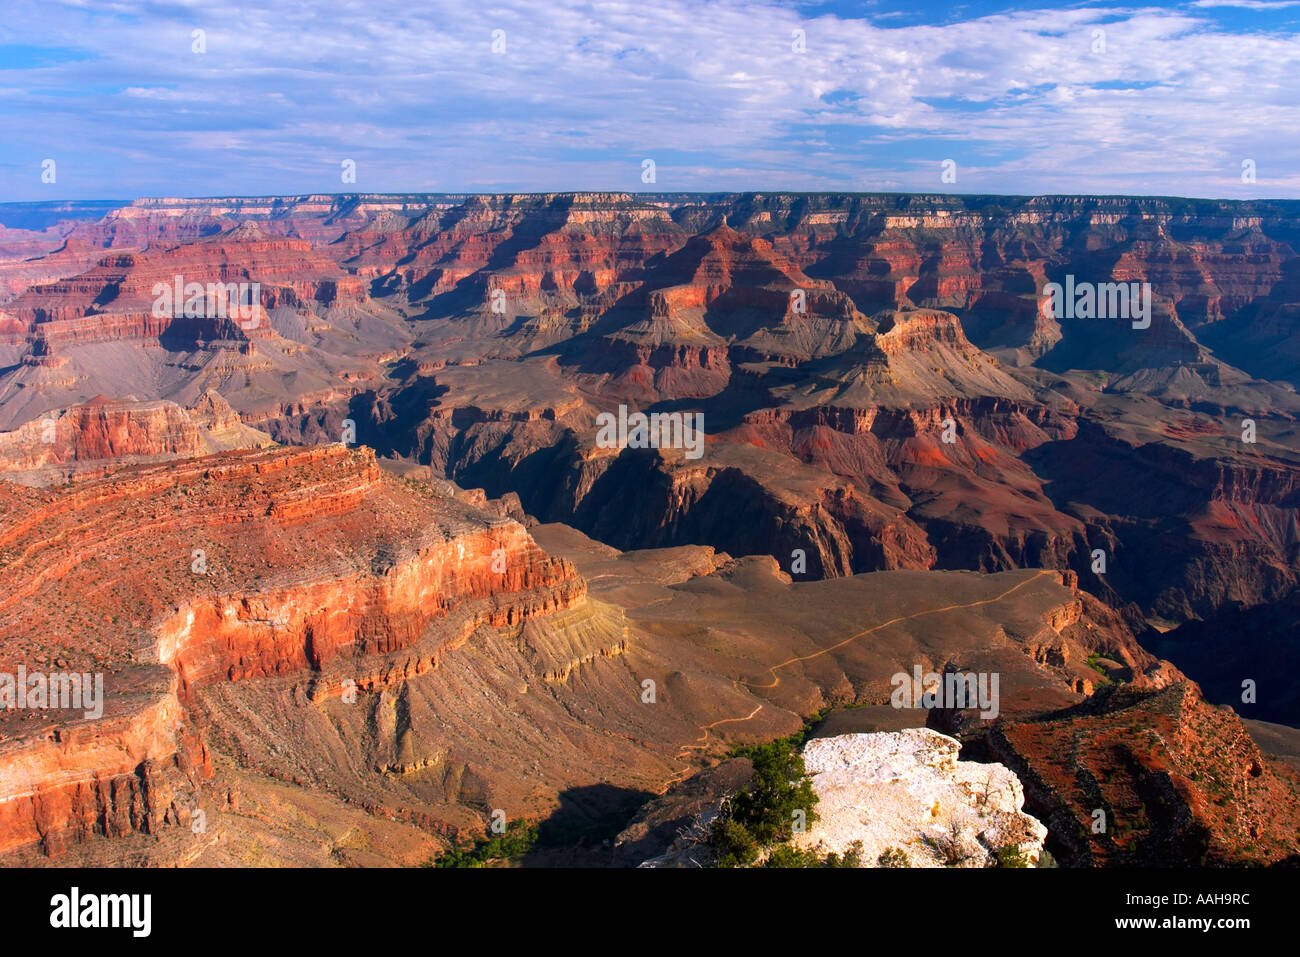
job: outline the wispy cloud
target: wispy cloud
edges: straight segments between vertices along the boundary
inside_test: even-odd
[[[1230,196],[1300,196],[1300,37],[1282,27],[1229,26],[1201,0],[1184,9],[1074,6],[897,25],[894,16],[812,14],[774,2],[522,2],[450,3],[266,0],[253,9],[220,0],[181,3],[20,3],[0,27],[0,110],[7,133],[0,154],[9,198],[384,190],[715,189],[892,189],[977,192],[1118,192]],[[41,183],[41,160],[57,160],[57,183]],[[1214,6],[1281,6],[1261,0],[1213,0]],[[345,158],[357,161],[356,185],[340,181]],[[657,163],[653,187],[640,180],[645,157]],[[956,161],[956,183],[940,181],[945,158]],[[1241,183],[1244,160],[1254,161],[1258,182]]]
[[[1195,0],[1190,5],[1197,8],[1235,8],[1261,11],[1285,9],[1300,6],[1300,0]]]

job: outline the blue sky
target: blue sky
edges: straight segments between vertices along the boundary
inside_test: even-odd
[[[836,190],[989,193],[1119,193],[1226,197],[1300,197],[1300,0],[1216,0],[1123,6],[1110,3],[702,2],[691,0],[404,2],[384,0],[264,0],[255,5],[189,0],[162,3],[10,1],[0,28],[0,201],[368,191],[711,190]],[[356,184],[341,180],[344,160],[356,162]],[[655,162],[655,183],[641,181],[645,159]],[[54,183],[42,182],[42,163],[54,159]],[[944,160],[954,161],[956,182],[943,181]],[[1254,162],[1255,183],[1241,181],[1245,161]]]

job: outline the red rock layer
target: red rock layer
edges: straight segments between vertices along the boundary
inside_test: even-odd
[[[243,426],[233,409],[215,392],[206,392],[189,410],[167,401],[143,402],[100,398],[66,409],[53,411],[10,432],[0,432],[0,474],[25,484],[48,484],[76,471],[139,461],[168,458],[190,458],[225,449],[271,444],[268,436]]]
[[[1300,780],[1283,762],[1266,760],[1232,711],[1207,705],[1194,685],[1182,681],[1155,693],[1113,688],[1060,715],[996,726],[989,738],[993,756],[1016,770],[1026,787],[1027,809],[1047,823],[1058,852],[1072,865],[1186,866],[1268,864],[1294,856],[1300,820]]]
[[[492,281],[477,284],[487,309],[487,293],[498,289],[514,300],[549,294],[599,296],[610,303],[642,278],[646,260],[680,245],[685,238],[664,209],[640,203],[625,194],[574,194],[531,197],[475,197],[451,212],[431,211],[403,229],[382,233],[366,226],[359,235],[342,237],[339,246],[356,254],[344,262],[362,275],[392,275],[388,288],[418,299],[448,291],[470,277],[490,269]]]
[[[185,306],[183,301],[155,316],[155,287],[159,282],[174,288],[177,275],[187,283],[259,283],[262,311],[284,305],[354,303],[365,297],[364,283],[341,270],[304,240],[269,236],[254,226],[246,225],[211,238],[172,247],[104,256],[93,269],[74,277],[30,289],[7,305],[9,314],[25,327],[25,335],[37,355],[47,354],[64,345],[143,338],[159,338],[175,325],[205,338],[239,338],[271,335],[270,324],[264,314],[251,330],[237,318],[216,318],[214,306],[211,317],[173,317]]]
[[[184,727],[175,725],[195,684],[318,669],[356,659],[346,670],[370,681],[377,666],[363,663],[426,638],[426,630],[450,616],[503,625],[573,605],[585,591],[571,564],[545,556],[520,526],[381,474],[370,451],[331,447],[242,451],[163,465],[127,468],[56,491],[0,487],[6,518],[0,538],[0,671],[70,670],[104,674],[104,717],[96,720],[62,710],[0,711],[0,850],[125,827],[147,830],[176,815],[169,790],[150,783],[160,767],[196,786],[203,768],[202,749],[186,751]]]

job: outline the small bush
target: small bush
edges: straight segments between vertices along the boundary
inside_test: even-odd
[[[788,741],[777,741],[754,749],[751,758],[755,772],[750,782],[730,803],[732,817],[744,824],[760,844],[766,846],[791,840],[796,811],[804,811],[806,825],[810,825],[818,819],[814,808],[819,800],[807,775],[802,755]]]
[[[822,866],[821,860],[813,849],[798,849],[792,845],[786,844],[777,847],[772,851],[764,863],[764,868],[816,868]]]
[[[1009,844],[997,849],[994,858],[995,862],[994,866],[1001,868],[1029,868],[1031,864],[1027,854],[1016,845]]]
[[[505,834],[492,834],[489,829],[485,837],[469,848],[455,848],[424,865],[439,868],[481,868],[493,861],[516,860],[531,851],[537,841],[538,831],[535,825],[529,825],[523,818],[508,823]]]
[[[725,868],[749,866],[757,859],[759,847],[753,836],[743,824],[727,816],[725,805],[724,812],[714,821],[710,837],[710,844],[714,852],[716,866]]]
[[[938,854],[946,866],[956,866],[968,860],[971,856],[966,837],[966,830],[963,824],[954,818],[949,820],[944,831],[936,836],[927,836],[925,839]]]
[[[821,866],[828,868],[858,868],[863,866],[863,841],[854,841],[841,857],[834,852],[828,854]]]
[[[906,868],[912,866],[908,856],[902,849],[891,846],[885,849],[878,857],[877,862],[880,867],[889,868]]]
[[[769,855],[763,866],[771,868],[856,868],[862,866],[863,845],[861,841],[856,841],[841,855],[835,852],[828,853],[825,858],[819,858],[815,850],[808,848],[800,849],[788,844],[777,846]]]

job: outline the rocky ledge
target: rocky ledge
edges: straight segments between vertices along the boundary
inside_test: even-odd
[[[859,842],[864,866],[948,867],[996,867],[999,852],[1016,851],[1030,866],[1039,864],[1049,829],[1022,810],[1026,795],[1016,774],[1003,765],[958,760],[960,741],[925,727],[899,731],[840,735],[810,740],[802,750],[805,766],[818,797],[817,820],[792,840],[796,847],[813,849],[821,858],[832,852],[842,855]],[[688,809],[695,815],[661,855],[642,862],[641,867],[704,867],[712,857],[706,842],[724,794],[736,792],[748,778],[746,761],[732,761],[701,775],[698,783],[685,786],[675,800],[654,802],[646,816],[646,826],[629,828],[619,839],[631,847],[649,838],[652,828],[681,815],[672,812]],[[713,801],[700,804],[700,791],[712,794]]]
[[[998,850],[1015,847],[1030,863],[1037,864],[1048,832],[1045,826],[1022,810],[1025,796],[1019,778],[1005,766],[958,760],[959,741],[925,727],[893,732],[842,735],[809,741],[802,753],[819,800],[818,819],[804,834],[796,836],[795,845],[816,848],[819,854],[846,852],[854,842],[862,841],[864,862],[876,863],[887,850],[901,851],[910,867],[982,867],[995,865]],[[900,865],[904,859],[891,855]]]

